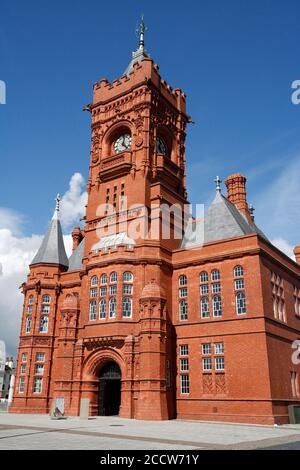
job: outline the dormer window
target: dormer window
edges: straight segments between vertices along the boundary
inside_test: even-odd
[[[116,154],[126,151],[130,150],[131,148],[131,144],[132,140],[131,135],[126,133],[121,135],[115,140],[114,145],[114,150]]]

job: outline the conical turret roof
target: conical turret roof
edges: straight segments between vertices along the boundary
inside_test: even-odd
[[[69,261],[65,249],[62,232],[61,225],[59,218],[59,203],[60,199],[57,195],[56,202],[56,206],[53,217],[51,221],[47,232],[37,253],[31,263],[31,265],[42,264],[55,264],[63,266],[68,267]]]

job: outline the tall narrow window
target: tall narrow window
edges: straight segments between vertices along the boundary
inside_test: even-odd
[[[213,299],[213,313],[214,317],[218,317],[222,316],[222,306],[221,297],[219,296],[214,296]]]
[[[103,285],[107,284],[108,280],[108,276],[106,274],[102,274],[100,278],[100,284]]]
[[[116,317],[116,299],[117,298],[113,297],[109,300],[109,318],[113,318]]]
[[[122,312],[122,316],[125,317],[131,317],[132,313],[132,299],[127,297],[126,296],[123,300]]]
[[[40,377],[35,377],[34,380],[33,389],[33,393],[41,393],[42,389],[42,378]]]
[[[203,297],[201,300],[201,317],[204,318],[208,318],[210,316],[209,309],[209,301],[207,297]]]
[[[99,303],[99,318],[101,319],[105,319],[106,317],[106,299],[102,298]]]
[[[19,382],[18,392],[20,393],[24,393],[25,385],[25,377],[20,377]]]
[[[41,315],[39,330],[40,333],[47,333],[48,331],[48,326],[49,320],[48,316],[43,315],[42,317]]]
[[[110,283],[116,283],[117,281],[117,274],[116,272],[112,272],[110,275]]]
[[[246,300],[244,292],[238,292],[236,295],[236,312],[238,315],[241,314],[245,314],[246,312]]]
[[[49,314],[50,312],[50,305],[51,299],[49,295],[47,293],[45,296],[44,294],[42,298],[41,313],[44,314]]]
[[[97,316],[96,312],[97,306],[96,300],[92,300],[90,303],[89,314],[89,319],[92,320],[96,320],[96,314]]]
[[[181,375],[180,376],[180,386],[181,394],[189,394],[190,388],[189,379],[189,375],[187,374],[183,374]]]
[[[188,305],[186,301],[185,300],[181,300],[179,304],[179,316],[181,321],[187,320],[188,318]]]
[[[31,316],[27,316],[26,319],[25,331],[26,333],[30,333],[31,329],[31,325],[32,319],[31,321]]]

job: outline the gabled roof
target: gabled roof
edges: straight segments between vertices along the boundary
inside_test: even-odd
[[[84,239],[85,241],[84,237],[82,240],[75,250],[74,250],[69,259],[69,267],[68,271],[76,270],[80,270],[82,267],[82,261],[84,253]]]
[[[37,253],[31,263],[31,265],[40,264],[56,264],[67,267],[69,264],[68,258],[66,254],[63,238],[61,226],[60,222],[58,218],[53,218],[50,224],[47,232]]]
[[[196,246],[202,243],[206,243],[241,236],[252,233],[257,233],[266,239],[267,239],[263,233],[254,223],[250,223],[242,213],[237,209],[235,205],[230,202],[222,195],[220,191],[217,191],[216,195],[211,205],[208,210],[207,214],[204,215],[204,219],[193,222],[187,228],[186,232],[182,241],[181,248]]]

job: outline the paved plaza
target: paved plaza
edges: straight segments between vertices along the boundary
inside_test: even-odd
[[[168,421],[140,421],[124,419],[117,417],[98,417],[81,420],[77,417],[71,417],[59,420],[52,420],[46,415],[23,415],[0,413],[0,450],[15,450],[19,449],[48,450],[87,450],[133,450],[137,449],[156,450],[247,449],[300,449],[300,425],[269,426],[253,425],[244,425],[204,422],[172,420]]]

